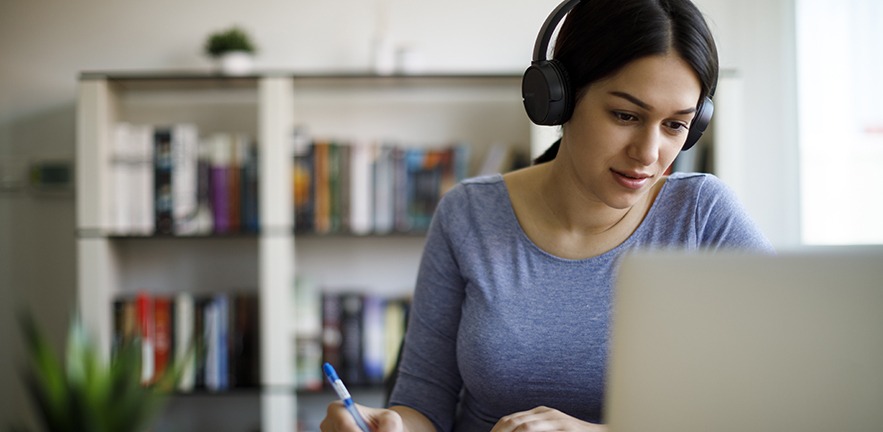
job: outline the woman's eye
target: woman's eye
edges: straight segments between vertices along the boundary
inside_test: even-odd
[[[667,127],[672,130],[678,132],[682,132],[688,130],[688,128],[687,124],[680,122],[673,121],[668,123]]]
[[[629,122],[637,120],[637,117],[631,114],[625,112],[621,112],[615,111],[611,114],[618,120],[624,122]]]

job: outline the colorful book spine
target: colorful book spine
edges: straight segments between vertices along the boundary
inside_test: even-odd
[[[176,364],[180,365],[180,377],[177,384],[177,390],[184,392],[189,392],[193,390],[195,385],[195,361],[194,314],[194,301],[193,296],[189,293],[183,292],[176,294],[174,302],[174,357]]]
[[[227,234],[231,232],[232,226],[232,222],[230,219],[231,212],[230,208],[231,204],[229,195],[230,189],[230,163],[232,158],[231,151],[231,142],[228,135],[219,134],[212,137],[211,182],[210,188],[211,198],[211,204],[213,216],[213,229],[216,234]]]
[[[154,296],[153,301],[154,355],[154,373],[151,381],[156,382],[163,378],[168,371],[172,357],[173,341],[172,302],[170,298],[162,296]]]
[[[140,339],[141,351],[141,381],[144,385],[152,382],[154,375],[154,345],[153,340],[154,336],[153,323],[153,306],[151,298],[146,293],[139,293],[136,298],[136,317],[138,325],[138,335]]]
[[[173,202],[172,179],[173,166],[172,145],[172,132],[170,128],[160,127],[154,131],[154,198],[155,224],[154,235],[169,235],[173,234],[174,225],[173,220]]]

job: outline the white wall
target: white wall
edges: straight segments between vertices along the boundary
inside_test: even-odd
[[[73,158],[75,135],[75,92],[78,73],[85,70],[197,69],[210,67],[200,50],[207,33],[235,23],[251,31],[260,47],[259,68],[286,70],[368,70],[378,8],[389,9],[388,26],[394,41],[418,49],[427,69],[435,71],[521,71],[527,66],[537,29],[558,0],[449,0],[445,2],[414,0],[337,1],[255,0],[248,2],[226,0],[152,1],[87,0],[67,1],[31,0],[0,0],[0,162],[13,156]],[[749,210],[776,245],[793,246],[798,236],[793,22],[793,0],[698,0],[717,33],[723,66],[737,70],[744,79],[746,109],[745,152],[751,170],[744,199]],[[5,347],[0,363],[0,428],[26,407],[15,370],[21,361],[15,322],[8,312],[15,303],[33,303],[59,342],[74,302],[75,264],[73,197],[44,197],[24,192],[0,192],[0,324],[0,346]]]

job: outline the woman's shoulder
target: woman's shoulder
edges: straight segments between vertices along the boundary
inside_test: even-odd
[[[729,194],[729,189],[724,182],[714,175],[709,173],[689,172],[674,172],[666,178],[666,183],[662,193],[669,195],[698,197],[718,195],[722,193]]]
[[[475,196],[499,195],[506,191],[503,182],[503,178],[501,174],[491,174],[482,176],[466,178],[458,183],[445,193],[444,199],[449,200],[466,200],[478,198]]]
[[[444,212],[448,209],[456,209],[458,213],[462,213],[462,210],[469,209],[476,206],[482,207],[508,199],[504,182],[502,175],[498,174],[467,178],[458,183],[445,192],[439,204],[439,210]]]
[[[700,172],[674,172],[667,176],[667,181],[672,183],[678,187],[684,188],[687,187],[701,187],[704,182],[721,183],[720,179],[713,174]]]

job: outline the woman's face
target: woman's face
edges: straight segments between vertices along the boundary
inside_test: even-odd
[[[576,104],[573,115],[563,128],[563,139],[558,158],[590,199],[595,199],[613,208],[622,209],[631,207],[659,181],[684,145],[700,94],[700,82],[691,67],[676,53],[642,58],[629,63],[614,75],[590,85]]]

